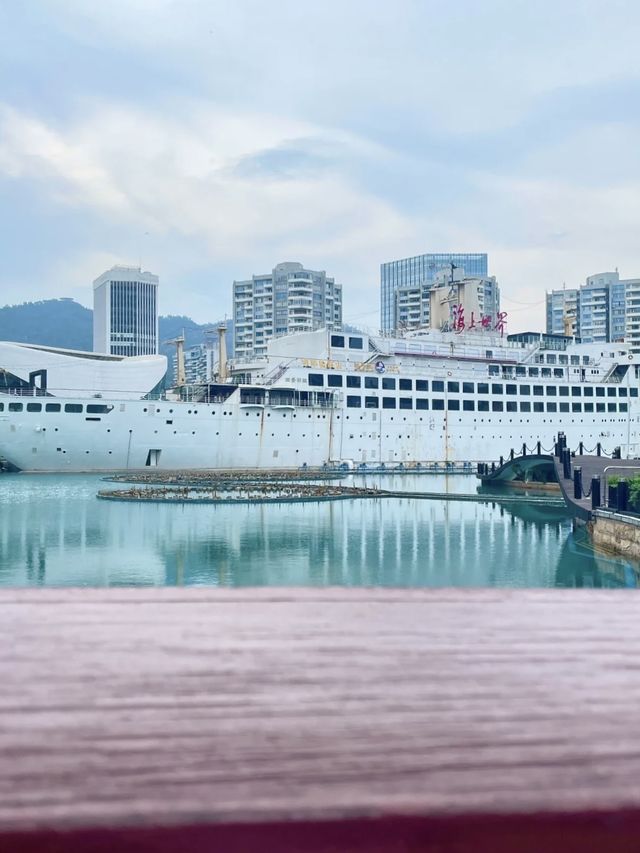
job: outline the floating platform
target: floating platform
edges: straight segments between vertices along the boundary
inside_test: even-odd
[[[178,487],[172,486],[133,488],[122,490],[102,490],[98,492],[98,498],[106,500],[172,503],[270,503],[339,500],[368,497],[380,497],[383,493],[378,490],[356,487],[330,486],[322,484],[274,483],[252,481],[246,483],[231,485],[220,483],[217,487],[207,486],[188,486]]]

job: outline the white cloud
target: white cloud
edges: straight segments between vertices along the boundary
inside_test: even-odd
[[[253,264],[263,257],[267,265],[292,256],[315,262],[340,276],[339,268],[360,259],[377,270],[377,252],[391,252],[399,237],[416,232],[416,224],[387,203],[356,186],[344,172],[350,158],[377,155],[380,150],[343,133],[259,114],[225,114],[195,103],[170,120],[156,113],[103,104],[84,118],[57,128],[8,108],[0,112],[0,171],[16,179],[38,182],[40,191],[75,209],[84,209],[109,223],[124,226],[140,234],[147,232],[154,256],[167,254],[160,244],[175,238],[192,240],[195,263],[202,264],[202,253],[213,264],[234,263],[238,277],[255,272]],[[330,151],[330,158],[293,176],[268,169],[247,175],[237,165],[278,148],[284,151],[295,138]],[[71,265],[88,281],[99,273],[98,258],[115,258],[114,253],[83,252]],[[92,275],[86,258],[96,262]],[[367,291],[374,284],[367,275]]]

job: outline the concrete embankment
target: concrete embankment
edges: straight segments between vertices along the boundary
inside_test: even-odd
[[[636,560],[640,559],[640,518],[614,513],[608,511],[594,510],[588,526],[593,545],[606,551],[628,557]]]

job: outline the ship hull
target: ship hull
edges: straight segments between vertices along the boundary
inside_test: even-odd
[[[87,412],[87,405],[72,401],[73,412],[66,412],[67,400],[56,397],[60,412],[28,411],[26,399],[21,411],[8,411],[8,402],[0,414],[0,456],[22,471],[37,472],[121,471],[145,468],[174,469],[255,469],[274,470],[339,463],[405,465],[486,461],[522,451],[523,443],[531,453],[540,441],[543,450],[550,451],[558,431],[563,431],[571,448],[582,442],[586,452],[594,452],[598,442],[608,454],[619,445],[623,457],[640,455],[638,414],[632,405],[628,411],[602,417],[539,413],[518,414],[465,412],[354,410],[338,406],[247,406],[230,400],[223,403],[193,403],[162,401],[100,401],[108,411],[98,416]]]

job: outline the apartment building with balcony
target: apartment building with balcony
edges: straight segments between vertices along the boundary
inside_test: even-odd
[[[254,358],[266,354],[266,344],[271,338],[325,327],[339,330],[342,326],[342,286],[326,275],[325,271],[310,270],[295,262],[287,262],[276,265],[270,274],[254,275],[248,280],[233,282],[234,347],[236,359]]]
[[[564,288],[546,292],[546,334],[577,335],[577,318],[578,288]]]
[[[546,294],[547,321],[547,333],[574,334],[586,343],[599,342],[626,342],[631,344],[634,351],[640,351],[640,279],[621,279],[618,270],[590,275],[578,289],[553,290]]]

